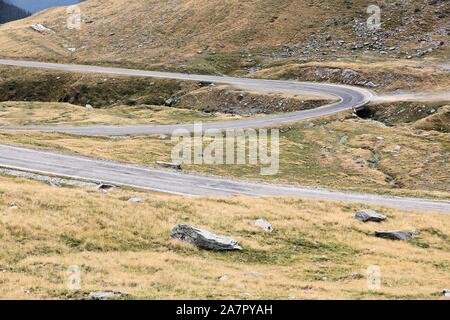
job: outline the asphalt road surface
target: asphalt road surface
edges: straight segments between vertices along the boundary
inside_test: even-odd
[[[305,198],[349,202],[379,205],[408,210],[429,211],[450,213],[450,202],[411,198],[404,198],[367,194],[349,193],[285,185],[266,184],[258,182],[243,181],[160,170],[125,164],[45,151],[41,151],[4,145],[0,145],[0,166],[38,173],[61,176],[113,184],[120,186],[129,186],[184,195],[210,196],[233,195],[266,196],[300,196]],[[268,92],[295,93],[304,92],[337,97],[339,102],[311,110],[297,112],[254,119],[209,123],[203,125],[204,129],[215,128],[219,129],[267,127],[285,124],[331,114],[350,109],[356,109],[366,104],[371,98],[371,93],[363,89],[337,85],[296,82],[196,75],[89,66],[22,61],[0,60],[0,65],[6,65],[77,72],[88,72],[135,76],[153,77],[229,84],[252,90],[263,90]],[[85,135],[127,135],[168,133],[180,128],[192,129],[193,125],[161,125],[159,126],[95,126],[83,127],[0,127],[0,130],[31,130],[64,132]]]
[[[347,86],[328,84],[256,79],[174,73],[159,72],[94,66],[61,64],[25,61],[0,60],[0,65],[8,65],[44,69],[52,69],[61,71],[80,72],[102,73],[120,75],[175,79],[227,84],[250,90],[278,93],[287,93],[298,94],[304,93],[337,98],[338,102],[315,109],[242,120],[214,122],[202,124],[204,129],[240,129],[268,127],[286,124],[332,114],[347,110],[358,109],[371,100],[372,95],[369,91],[359,88]],[[82,135],[97,136],[166,134],[181,128],[193,131],[193,124],[187,125],[148,125],[126,126],[97,126],[75,127],[58,126],[46,127],[41,126],[35,127],[31,126],[21,127],[0,127],[1,130],[27,130],[47,132],[58,132]]]
[[[144,167],[53,152],[33,150],[19,147],[0,145],[0,164],[5,167],[37,173],[55,175],[78,179],[107,183],[119,186],[128,186],[177,194],[197,196],[221,196],[236,195],[259,196],[300,196],[304,198],[380,205],[407,210],[414,210],[450,213],[450,201],[437,201],[408,198],[401,198],[377,195],[350,193],[285,185],[278,185],[228,179],[210,176],[206,176],[154,169]]]

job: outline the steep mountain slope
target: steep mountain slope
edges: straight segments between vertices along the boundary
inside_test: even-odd
[[[7,57],[65,61],[72,60],[87,62],[110,62],[154,67],[165,65],[181,67],[185,64],[192,66],[192,71],[227,72],[231,70],[257,67],[261,61],[297,57],[313,60],[326,59],[342,56],[376,55],[382,57],[420,57],[426,53],[442,57],[448,50],[447,40],[450,31],[449,2],[436,0],[378,1],[381,8],[382,28],[377,31],[369,31],[365,21],[371,16],[367,12],[367,0],[337,0],[332,3],[315,0],[228,0],[167,0],[162,2],[158,0],[88,0],[81,4],[82,25],[80,30],[68,30],[67,25],[68,16],[65,8],[47,10],[26,20],[0,27],[0,57]],[[41,34],[30,29],[29,25],[41,23],[52,30]],[[208,70],[208,65],[215,67]]]
[[[0,0],[0,24],[15,20],[24,18],[30,15],[28,12],[13,5],[8,2],[9,1]]]

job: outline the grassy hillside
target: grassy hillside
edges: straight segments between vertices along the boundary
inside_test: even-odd
[[[90,291],[111,290],[128,292],[132,298],[261,299],[438,299],[443,289],[448,286],[450,251],[450,221],[446,215],[429,213],[408,213],[392,209],[375,208],[390,218],[382,225],[361,223],[352,217],[361,206],[286,198],[247,198],[243,197],[221,198],[187,198],[121,189],[104,194],[95,189],[57,188],[41,183],[0,176],[0,235],[2,242],[0,257],[0,298],[40,299],[87,298]],[[243,252],[212,253],[170,240],[170,230],[177,223],[188,223],[238,240],[244,248]],[[419,233],[412,242],[390,241],[373,237],[377,229],[409,229],[415,227]],[[381,290],[368,290],[366,269],[373,265],[381,267]],[[81,269],[81,291],[68,290],[68,267],[76,264]],[[272,234],[264,233],[252,225],[253,221],[261,216],[273,224],[275,230]],[[139,204],[127,202],[130,197],[143,197],[146,202]],[[17,209],[7,208],[12,203],[16,203]]]
[[[82,30],[68,30],[66,25],[67,15],[64,8],[51,9],[23,21],[12,23],[0,28],[0,56],[52,60],[96,62],[157,67],[166,67],[203,72],[216,73],[255,68],[263,61],[291,57],[302,57],[313,60],[326,59],[350,55],[354,56],[373,55],[385,57],[414,55],[417,49],[423,51],[433,48],[433,55],[444,56],[448,49],[447,39],[448,35],[445,26],[449,20],[445,1],[431,1],[414,0],[406,2],[377,1],[382,9],[382,30],[375,32],[368,31],[365,22],[370,15],[366,13],[367,1],[359,0],[337,0],[332,3],[313,0],[229,0],[188,0],[176,1],[138,0],[134,1],[114,0],[89,0],[81,4]],[[36,23],[41,23],[53,31],[41,33],[31,30],[29,26]]]

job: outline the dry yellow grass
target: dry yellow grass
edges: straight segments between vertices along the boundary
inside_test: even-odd
[[[393,299],[440,298],[439,292],[450,285],[448,275],[450,271],[450,223],[447,215],[430,213],[409,213],[383,208],[374,208],[389,216],[388,222],[381,224],[363,224],[353,218],[355,211],[362,206],[287,198],[195,198],[172,196],[126,189],[115,189],[106,195],[94,189],[57,188],[36,182],[0,176],[0,237],[3,245],[0,254],[0,297],[4,299],[46,299],[85,298],[91,290],[116,290],[129,292],[132,298],[260,299]],[[244,252],[212,253],[169,240],[170,229],[177,223],[188,223],[217,233],[234,237],[244,246]],[[373,231],[380,229],[409,229],[414,227],[420,231],[412,242],[397,242],[374,238]],[[370,265],[379,265],[382,275],[382,286],[380,290],[367,290],[366,271]],[[67,268],[73,264],[81,267],[81,291],[72,291],[67,288]],[[252,221],[261,217],[268,219],[276,230],[271,234],[263,233],[252,225]],[[137,196],[144,198],[145,202],[141,204],[128,203],[128,198]],[[229,275],[227,281],[218,281],[217,276]],[[19,209],[7,209],[10,203],[18,204]]]
[[[75,126],[100,124],[111,125],[157,124],[173,124],[197,121],[206,121],[231,119],[229,115],[219,114],[212,115],[203,113],[199,111],[159,106],[142,105],[136,106],[116,106],[105,109],[91,109],[66,103],[36,102],[0,102],[0,126],[53,125],[71,125]]]

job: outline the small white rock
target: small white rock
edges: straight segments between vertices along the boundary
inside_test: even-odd
[[[219,281],[225,281],[229,280],[229,276],[227,275],[224,275],[220,276],[216,279]]]
[[[269,233],[271,233],[273,232],[273,228],[271,224],[267,221],[263,219],[259,219],[254,221],[254,225],[260,228]]]

